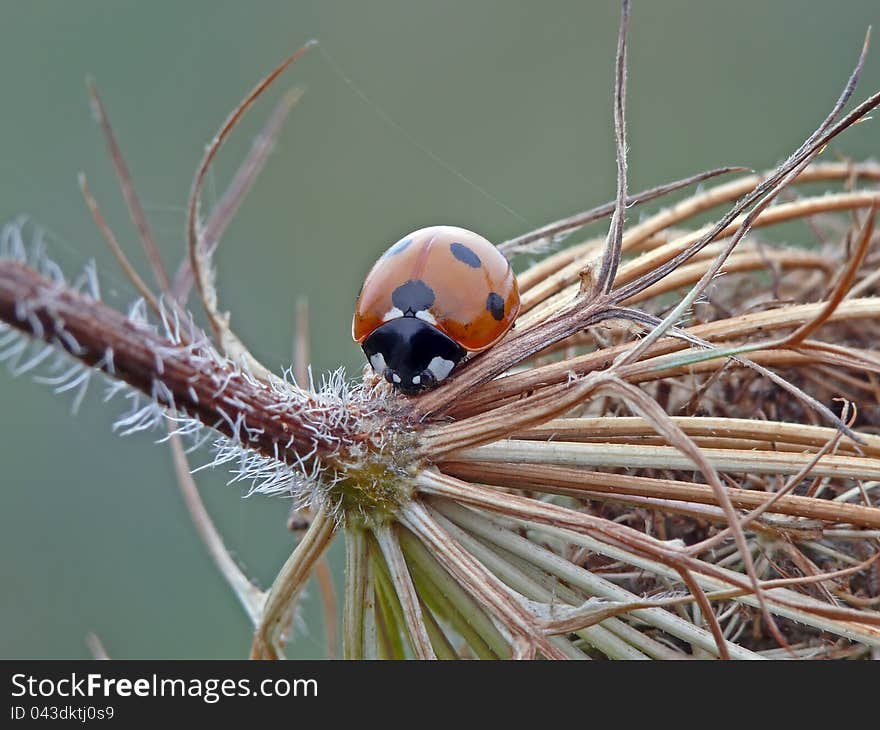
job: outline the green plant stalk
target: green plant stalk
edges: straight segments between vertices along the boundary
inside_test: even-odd
[[[403,616],[398,604],[396,607],[396,597],[390,584],[390,579],[384,571],[378,547],[371,544],[371,563],[373,570],[373,583],[376,595],[376,613],[377,633],[379,638],[380,658],[402,660],[407,658],[403,635],[406,633],[402,626]]]
[[[436,614],[439,618],[449,624],[454,631],[459,635],[475,656],[481,659],[497,660],[499,658],[470,623],[467,618],[430,579],[417,564],[411,563],[411,570],[413,580],[420,597],[432,614]]]
[[[395,616],[402,619],[414,656],[419,659],[435,659],[432,643],[426,629],[417,592],[400,546],[396,531],[393,527],[386,524],[373,527],[372,536],[382,552],[384,569],[383,574],[390,582],[386,587],[394,596],[396,605],[400,607],[400,616]]]
[[[437,658],[441,660],[456,660],[460,658],[455,649],[424,600],[420,596],[419,601],[426,629]]]
[[[400,534],[401,545],[420,594],[432,609],[450,623],[480,658],[498,659],[510,657],[510,648],[486,612],[473,599],[436,561],[422,543],[407,530],[401,529]]]
[[[343,618],[343,655],[345,659],[364,659],[364,650],[366,609],[369,578],[369,567],[368,544],[364,530],[359,528],[348,528],[346,532],[346,571],[345,600]]]

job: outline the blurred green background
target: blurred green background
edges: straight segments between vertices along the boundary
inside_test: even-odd
[[[79,0],[62,2],[0,0],[0,171],[0,223],[25,212],[47,228],[50,254],[71,274],[95,257],[108,299],[123,304],[134,297],[98,238],[76,189],[76,173],[85,170],[105,213],[138,264],[146,270],[86,101],[83,79],[95,75],[166,259],[176,266],[182,251],[183,209],[193,170],[209,137],[251,84],[307,38],[319,38],[328,57],[315,49],[287,72],[231,139],[212,175],[207,203],[218,196],[281,92],[297,84],[308,88],[265,172],[226,237],[218,258],[221,298],[239,332],[262,360],[275,368],[289,363],[295,300],[305,294],[312,305],[313,365],[320,372],[343,364],[355,376],[362,360],[349,335],[351,309],[364,273],[380,251],[410,229],[443,222],[470,227],[497,241],[614,196],[614,170],[610,104],[618,3],[571,0],[301,2]],[[76,417],[70,414],[71,396],[0,372],[0,657],[84,657],[86,632],[97,632],[114,658],[243,657],[250,643],[249,624],[192,531],[175,485],[167,451],[150,435],[116,438],[110,428],[124,404],[104,405],[94,389]],[[725,163],[764,168],[782,159],[825,116],[851,70],[867,25],[880,21],[877,1],[635,1],[632,14],[629,100],[630,184],[633,191]],[[243,498],[241,485],[226,486],[224,473],[200,473],[204,497],[234,553],[250,575],[266,587],[292,548],[283,500]],[[324,656],[316,590],[311,587],[291,650],[293,657]],[[876,155],[877,121],[852,129],[828,154]],[[857,98],[880,89],[880,48],[871,54]],[[343,546],[334,545],[333,558],[340,588]],[[373,103],[366,103],[335,69],[335,63]]]

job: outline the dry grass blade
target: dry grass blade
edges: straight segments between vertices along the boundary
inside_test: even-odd
[[[254,626],[259,626],[266,598],[266,594],[254,585],[246,576],[229,553],[199,494],[197,486],[191,474],[189,463],[179,436],[172,434],[169,441],[175,472],[180,490],[196,530],[214,562],[238,599]]]
[[[157,283],[163,293],[170,294],[171,290],[170,281],[159,250],[138,197],[135,191],[132,179],[94,81],[90,79],[87,82],[87,88],[92,105],[93,114],[103,133],[131,219],[136,228]]]
[[[827,300],[822,310],[815,319],[803,325],[783,341],[782,346],[796,346],[824,324],[844,299],[864,261],[871,243],[878,203],[875,201],[869,212],[859,237],[855,252],[846,265],[831,295]]]
[[[539,249],[545,249],[556,237],[612,215],[618,202],[613,201],[551,223],[535,230],[500,243],[497,247],[509,258]],[[740,172],[747,172],[748,168],[729,166],[709,170],[669,183],[657,186],[627,197],[625,207],[630,208],[659,198],[687,187],[698,184],[722,175]]]
[[[264,167],[276,143],[285,122],[290,113],[303,94],[302,90],[294,89],[283,96],[260,133],[255,139],[249,154],[239,168],[220,200],[212,210],[201,232],[201,244],[204,249],[204,257],[210,261],[226,229],[234,217],[244,199]],[[193,272],[188,259],[182,262],[176,274],[173,291],[176,298],[181,301],[185,301],[193,282]]]
[[[232,359],[237,360],[241,358],[261,377],[271,377],[270,372],[256,361],[229,327],[228,318],[220,315],[217,308],[217,297],[211,280],[209,250],[212,242],[204,240],[199,228],[199,211],[202,187],[209,168],[224,141],[248,109],[271,83],[288,67],[315,45],[316,41],[310,41],[286,59],[256,85],[225,121],[208,146],[195,174],[191,188],[187,210],[187,247],[189,266],[194,275],[197,291],[208,315],[216,337],[222,343]],[[293,95],[280,108],[278,117],[283,120],[285,106],[292,106],[298,97]],[[233,211],[236,204],[223,200],[222,212],[229,208]],[[223,222],[215,225],[218,235],[223,226]],[[246,180],[242,188],[242,194],[248,185]],[[224,213],[220,221],[225,221],[227,217]]]
[[[616,146],[617,186],[617,197],[601,261],[594,282],[588,283],[583,289],[583,293],[600,294],[608,294],[612,288],[620,261],[627,199],[627,159],[625,111],[627,68],[627,37],[629,17],[629,0],[623,0],[616,57],[614,95],[614,127]]]
[[[759,174],[754,174],[698,192],[673,206],[655,214],[624,232],[623,251],[634,251],[657,245],[660,240],[666,241],[674,227],[720,205],[732,202],[751,191],[773,172],[769,171]],[[520,287],[524,295],[524,309],[531,308],[530,300],[536,299],[535,289],[543,289],[544,293],[539,300],[577,279],[577,269],[582,267],[585,256],[596,252],[602,241],[589,241],[569,247],[540,261],[519,275]],[[880,164],[875,162],[843,163],[822,162],[809,165],[795,180],[795,184],[825,182],[844,179],[880,180]],[[613,211],[613,203],[608,205],[608,215]]]
[[[481,480],[488,484],[527,490],[594,499],[604,497],[614,500],[630,495],[667,500],[677,500],[683,503],[717,505],[712,487],[678,480],[636,476],[586,470],[583,464],[578,468],[528,463],[518,463],[512,459],[502,459],[498,461],[451,461],[441,464],[445,473],[467,480]],[[777,496],[752,490],[730,488],[728,494],[735,507],[742,509],[758,509],[772,501],[772,513],[812,520],[819,520],[832,524],[846,524],[869,528],[880,528],[880,511],[876,508],[796,495]]]
[[[251,659],[274,659],[282,656],[280,645],[281,631],[294,605],[298,595],[316,563],[323,554],[333,537],[336,527],[334,520],[320,509],[314,514],[311,525],[279,573],[266,598],[265,606],[257,626],[251,649]]]
[[[155,296],[134,268],[102,214],[95,199],[92,194],[87,182],[85,174],[80,173],[78,181],[81,192],[95,224],[117,261],[120,267],[144,299],[148,303],[155,313],[160,314],[159,303]]]
[[[87,646],[91,654],[93,659],[100,660],[109,660],[110,657],[102,641],[98,635],[93,632],[91,632],[86,635],[85,640]]]
[[[402,550],[392,528],[386,525],[372,531],[380,547],[391,577],[395,591],[400,600],[400,604],[412,647],[418,659],[436,659],[435,655],[425,622],[417,592],[412,582]]]
[[[420,504],[412,502],[403,509],[400,515],[401,523],[422,540],[442,565],[464,585],[470,586],[479,602],[489,607],[496,619],[502,623],[508,639],[511,643],[515,658],[531,658],[537,650],[548,658],[563,659],[567,656],[538,629],[536,619],[510,590],[450,537]]]

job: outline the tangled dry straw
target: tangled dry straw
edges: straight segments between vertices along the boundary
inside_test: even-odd
[[[880,508],[875,506],[880,479],[880,262],[875,225],[880,167],[876,162],[816,162],[830,141],[880,104],[877,93],[844,115],[866,52],[827,118],[778,168],[759,174],[727,167],[635,195],[627,191],[625,112],[628,3],[622,4],[614,103],[618,171],[617,200],[501,244],[510,257],[530,251],[610,215],[609,234],[551,253],[518,275],[524,304],[515,329],[500,345],[468,362],[446,385],[416,398],[404,398],[368,374],[353,386],[338,373],[306,388],[307,335],[301,327],[296,372],[275,375],[255,360],[220,311],[210,262],[224,231],[259,170],[298,94],[285,96],[218,205],[203,219],[198,210],[202,181],[221,143],[262,90],[308,47],[301,49],[259,84],[223,125],[196,173],[190,203],[187,258],[174,278],[165,270],[96,90],[90,92],[134,222],[152,264],[158,294],[134,270],[83,181],[83,193],[102,233],[143,298],[125,315],[101,303],[93,276],[69,284],[50,261],[27,253],[21,224],[5,228],[0,263],[0,354],[17,374],[43,366],[59,353],[72,367],[55,371],[50,385],[79,394],[97,374],[133,403],[116,425],[124,432],[165,427],[190,515],[216,562],[254,623],[253,658],[280,658],[296,601],[309,577],[317,573],[327,608],[329,651],[334,654],[336,604],[323,555],[334,537],[344,535],[347,552],[342,637],[347,658],[817,658],[869,656],[880,648]],[[268,592],[253,585],[230,558],[199,497],[183,446],[187,438],[195,448],[212,441],[213,465],[228,465],[256,491],[294,497],[293,527],[307,528]],[[625,226],[628,208],[717,176],[736,174],[733,180],[702,189],[635,225]],[[796,246],[769,243],[763,230],[787,221],[806,222]],[[210,324],[210,338],[186,312],[187,294],[194,283]],[[694,219],[717,214],[717,221],[696,227]]]

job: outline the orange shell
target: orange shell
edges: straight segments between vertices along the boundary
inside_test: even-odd
[[[434,292],[434,301],[426,311],[435,321],[434,326],[470,352],[479,352],[495,344],[513,324],[520,307],[519,294],[515,275],[505,256],[485,238],[465,229],[451,226],[433,226],[413,232],[390,247],[376,263],[368,274],[357,302],[352,327],[353,338],[360,343],[384,322],[404,315],[394,305],[392,298],[396,289],[409,281],[422,281]]]

